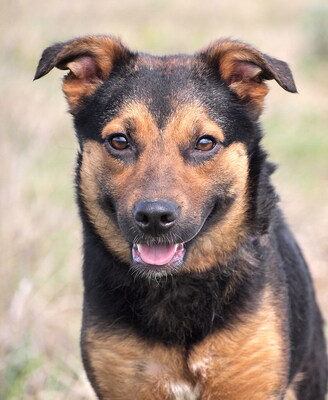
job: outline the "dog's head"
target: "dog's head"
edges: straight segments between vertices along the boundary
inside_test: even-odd
[[[225,259],[251,231],[249,220],[258,193],[259,167],[261,160],[258,144],[261,135],[257,121],[262,109],[264,98],[268,91],[265,81],[273,79],[287,91],[296,92],[291,72],[286,63],[270,57],[245,44],[229,40],[220,40],[192,56],[184,55],[157,57],[130,51],[115,37],[90,36],[55,45],[45,50],[38,66],[35,79],[42,77],[55,67],[70,70],[63,81],[63,89],[73,116],[81,151],[78,173],[78,192],[85,215],[110,252],[135,270],[150,275],[161,275],[180,270],[204,270]]]

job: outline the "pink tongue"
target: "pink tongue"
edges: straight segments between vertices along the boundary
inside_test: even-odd
[[[176,252],[176,244],[162,245],[161,244],[149,246],[146,244],[141,244],[137,246],[139,251],[142,259],[145,263],[155,265],[162,265],[166,264],[171,261],[173,257]]]

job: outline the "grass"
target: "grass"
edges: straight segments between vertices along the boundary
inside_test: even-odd
[[[265,146],[269,149],[274,159],[280,164],[289,168],[287,172],[289,176],[288,181],[294,180],[297,174],[296,184],[305,196],[309,196],[310,201],[314,197],[319,197],[322,193],[322,183],[327,177],[327,170],[328,138],[326,134],[326,128],[328,125],[328,116],[324,116],[313,111],[306,111],[300,115],[296,112],[287,114],[283,112],[273,113],[265,120],[266,130],[272,134],[265,137]],[[287,127],[285,122],[288,121]]]
[[[110,2],[101,0],[95,4],[90,0],[75,2],[60,1],[44,3],[39,0],[0,3],[1,74],[2,89],[0,104],[0,181],[1,185],[0,208],[0,265],[0,400],[55,400],[59,399],[80,400],[94,398],[83,371],[79,350],[79,334],[82,302],[80,226],[74,201],[73,181],[76,146],[69,115],[65,115],[66,105],[60,90],[61,71],[55,71],[36,83],[32,82],[36,64],[43,48],[54,42],[89,33],[116,33],[134,48],[157,53],[194,51],[220,36],[240,38],[273,55],[290,61],[301,95],[289,95],[272,82],[267,102],[267,110],[263,118],[266,134],[264,142],[273,160],[281,165],[274,177],[281,195],[283,206],[310,263],[319,299],[326,318],[328,314],[327,226],[328,166],[327,104],[328,88],[323,84],[328,61],[317,52],[317,45],[324,46],[328,33],[323,19],[317,24],[317,9],[310,0],[266,1],[255,0],[220,2],[211,0],[205,3],[181,0],[153,0]],[[320,10],[326,8],[318,1]]]

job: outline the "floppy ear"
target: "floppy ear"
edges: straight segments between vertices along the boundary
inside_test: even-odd
[[[122,44],[118,39],[105,36],[86,36],[88,37],[79,38],[63,43],[58,43],[45,49],[39,62],[34,79],[39,79],[56,67],[63,70],[70,70],[63,80],[63,89],[70,107],[70,112],[73,114],[78,110],[86,97],[92,95],[95,91],[109,76],[111,71],[116,63],[121,62],[127,62],[132,57],[132,53],[126,48]]]
[[[215,42],[207,48],[197,53],[201,58],[207,60],[217,68],[220,76],[234,93],[244,102],[257,117],[262,113],[264,98],[268,92],[268,88],[264,81],[273,79],[284,89],[293,93],[297,92],[291,71],[287,63],[271,57],[243,43],[227,39],[223,39]]]

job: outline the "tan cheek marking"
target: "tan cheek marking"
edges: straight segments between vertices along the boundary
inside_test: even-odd
[[[216,175],[220,176],[221,181],[228,180],[232,180],[233,184],[231,191],[236,197],[235,201],[223,219],[206,233],[197,238],[190,250],[185,263],[185,268],[189,270],[196,270],[201,271],[219,263],[224,264],[227,260],[230,254],[237,246],[246,233],[243,224],[247,215],[247,188],[248,166],[248,159],[245,146],[241,143],[235,143],[222,151],[222,156],[213,162],[220,163],[219,171]]]
[[[197,104],[191,104],[181,107],[172,117],[161,137],[154,120],[145,104],[138,102],[130,102],[121,109],[119,116],[108,123],[103,129],[102,136],[105,137],[111,133],[124,130],[127,122],[132,122],[134,128],[131,136],[135,138],[142,151],[133,172],[123,171],[116,175],[111,174],[111,178],[115,183],[115,191],[124,201],[126,208],[131,209],[136,201],[145,198],[168,198],[179,203],[183,209],[189,209],[192,203],[200,208],[204,200],[203,195],[204,178],[208,180],[207,172],[201,173],[199,179],[195,173],[190,183],[191,169],[187,167],[181,157],[178,144],[184,142],[189,145],[193,138],[195,125],[201,134],[209,133],[214,135],[220,140],[224,140],[222,131],[215,122],[210,121],[203,107]],[[145,182],[150,182],[146,186]]]
[[[157,192],[155,195],[149,193],[150,189],[156,187],[155,183],[158,182],[157,175],[161,173],[160,166],[163,162],[163,155],[154,143],[159,137],[159,131],[151,114],[145,104],[136,101],[128,103],[121,108],[119,116],[107,123],[102,132],[103,138],[112,133],[117,132],[128,133],[141,151],[135,165],[125,166],[113,171],[114,163],[111,169],[111,179],[113,182],[113,189],[118,198],[122,199],[122,203],[123,212],[131,211],[136,202],[145,198],[160,197],[161,193]],[[149,182],[149,175],[152,169],[154,173],[153,179]],[[126,132],[128,125],[132,125],[131,132]],[[146,182],[149,183],[148,187],[144,187]]]
[[[125,210],[130,210],[139,197],[145,197],[168,196],[179,203],[186,210],[193,206],[194,210],[202,207],[204,200],[204,192],[211,189],[212,182],[219,179],[223,183],[233,178],[234,184],[231,190],[237,198],[224,220],[202,237],[198,238],[190,250],[185,263],[185,270],[191,270],[196,269],[200,271],[210,267],[215,263],[224,262],[229,253],[234,250],[243,234],[241,227],[246,213],[246,186],[248,162],[244,146],[240,143],[236,143],[223,150],[219,157],[191,173],[195,169],[184,165],[179,154],[173,160],[158,153],[155,166],[152,158],[157,152],[155,147],[151,153],[141,154],[136,171],[134,167],[124,167],[118,162],[112,160],[109,169],[108,165],[110,158],[100,144],[92,144],[85,155],[82,167],[82,193],[84,193],[84,202],[88,210],[90,217],[98,232],[112,252],[118,255],[120,259],[126,262],[130,262],[130,251],[129,247],[119,230],[107,217],[97,203],[98,194],[97,175],[107,175],[110,170],[112,185],[111,191],[119,198],[124,199]],[[141,192],[141,184],[152,167],[156,172],[152,184]],[[144,104],[129,104],[126,113],[131,116],[131,106],[137,116],[145,112]],[[108,124],[104,131],[108,135],[108,129],[115,129],[122,124],[120,116]],[[144,141],[154,127],[153,120],[149,126],[148,122],[143,129]],[[172,133],[168,136],[166,146],[170,146],[170,141],[178,140]],[[185,127],[188,131],[185,136],[190,137],[190,122]],[[170,168],[169,179],[162,176]],[[174,118],[170,126],[170,131],[175,129]],[[170,185],[168,188],[163,182]],[[171,133],[166,131],[164,135]],[[182,128],[179,133],[183,132]]]
[[[151,345],[126,332],[119,334],[110,334],[98,333],[92,328],[88,328],[82,346],[87,356],[91,370],[89,371],[103,398],[114,400],[169,400],[196,399],[197,388],[184,361],[182,351],[176,348],[168,349],[161,345]],[[191,393],[193,397],[182,397],[183,393]]]
[[[203,390],[201,399],[210,399],[215,398],[216,394],[220,393],[220,400],[247,400],[280,399],[286,387],[285,355],[280,316],[272,304],[272,295],[271,290],[267,288],[259,310],[245,322],[236,324],[232,329],[227,329],[213,334],[194,347],[189,360],[189,368],[199,377]]]
[[[107,161],[107,156],[105,151],[99,143],[89,141],[84,146],[83,159],[81,169],[81,191],[83,202],[87,210],[88,215],[91,222],[100,236],[103,240],[106,246],[124,262],[130,262],[130,249],[129,245],[115,224],[113,223],[100,206],[98,202],[99,192],[98,182],[102,174],[107,174],[106,170],[104,171]]]

